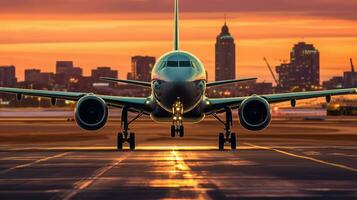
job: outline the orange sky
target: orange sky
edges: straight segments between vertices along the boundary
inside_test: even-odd
[[[144,7],[137,11],[124,10],[114,11],[100,11],[85,10],[79,13],[71,14],[60,10],[48,12],[49,6],[43,8],[32,1],[20,0],[32,6],[30,12],[21,10],[17,4],[5,3],[12,1],[0,0],[0,7],[6,5],[0,17],[0,65],[15,65],[17,69],[17,75],[22,81],[24,68],[39,68],[45,71],[54,71],[55,60],[73,60],[77,66],[84,68],[85,75],[89,75],[91,69],[98,66],[107,65],[119,70],[120,77],[125,78],[127,73],[130,69],[130,57],[134,55],[152,55],[158,57],[162,54],[172,49],[172,1],[163,0],[168,11],[153,11],[150,6],[146,12]],[[218,7],[216,12],[209,2],[214,0],[207,1],[209,9],[193,9],[188,6],[188,0],[182,0],[181,27],[181,49],[189,51],[197,55],[203,62],[208,70],[210,80],[214,80],[214,47],[215,39],[223,23],[223,15],[227,12],[230,31],[236,40],[237,50],[237,73],[239,77],[259,76],[260,81],[273,81],[262,59],[265,55],[273,66],[277,65],[283,60],[288,60],[290,50],[295,43],[302,41],[314,44],[319,50],[321,54],[321,75],[323,80],[335,75],[341,75],[343,71],[350,69],[349,62],[350,57],[355,58],[357,64],[357,20],[343,12],[343,14],[330,15],[325,13],[302,13],[298,10],[280,10],[271,5],[267,11],[255,10],[231,10]],[[138,3],[153,0],[125,0],[121,2]],[[323,3],[327,0],[315,0]],[[276,2],[280,0],[267,0]],[[71,0],[75,2],[83,0]]]

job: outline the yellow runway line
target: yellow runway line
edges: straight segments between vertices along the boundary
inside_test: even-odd
[[[355,168],[340,164],[336,163],[332,163],[332,162],[325,161],[318,159],[306,156],[299,155],[291,153],[290,153],[286,151],[281,150],[270,147],[256,145],[248,143],[244,143],[252,147],[268,150],[274,151],[279,153],[293,157],[299,158],[302,159],[308,160],[319,163],[324,164],[330,166],[339,168],[354,172],[357,172],[357,169]]]

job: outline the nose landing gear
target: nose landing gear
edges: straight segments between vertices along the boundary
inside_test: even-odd
[[[171,137],[175,137],[177,135],[181,136],[179,137],[184,137],[184,128],[182,120],[183,120],[183,105],[180,100],[179,97],[176,102],[174,104],[172,109],[173,117],[173,124],[171,127]]]
[[[230,143],[231,148],[232,150],[236,149],[237,145],[236,140],[236,133],[232,132],[231,129],[233,125],[233,121],[232,112],[229,108],[226,108],[226,121],[221,120],[217,115],[218,114],[213,114],[213,117],[217,119],[219,121],[225,126],[224,131],[225,129],[225,133],[219,133],[218,140],[218,146],[219,150],[224,150],[224,147],[225,143]]]

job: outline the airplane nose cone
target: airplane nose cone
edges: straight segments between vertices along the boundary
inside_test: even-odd
[[[161,107],[170,112],[172,111],[172,107],[177,100],[179,99],[180,101],[183,105],[184,111],[187,112],[193,109],[198,103],[202,97],[203,93],[203,88],[195,86],[198,84],[192,82],[174,81],[176,82],[162,82],[158,88],[154,89],[155,96],[159,103]]]

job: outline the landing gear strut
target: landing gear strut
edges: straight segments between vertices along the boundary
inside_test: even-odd
[[[224,129],[225,133],[219,133],[218,138],[218,146],[219,150],[224,150],[224,147],[225,143],[230,143],[231,148],[232,150],[236,149],[237,144],[236,141],[236,133],[232,132],[231,129],[233,126],[233,120],[232,113],[231,109],[227,108],[225,109],[226,117],[226,121],[221,120],[217,115],[217,114],[214,113],[213,116],[215,118],[219,121],[224,125]]]
[[[174,104],[172,109],[173,111],[173,123],[171,127],[171,137],[176,137],[174,136],[179,135],[181,138],[184,137],[184,128],[182,120],[183,118],[183,107],[182,102],[181,104],[179,97],[176,102]]]
[[[122,130],[123,128],[122,132],[119,132],[117,136],[117,148],[118,150],[122,150],[125,142],[129,143],[129,146],[130,150],[135,150],[135,133],[131,132],[129,132],[129,125],[136,120],[142,116],[143,114],[142,112],[140,113],[130,121],[128,121],[128,108],[124,107],[122,111],[121,122]]]

